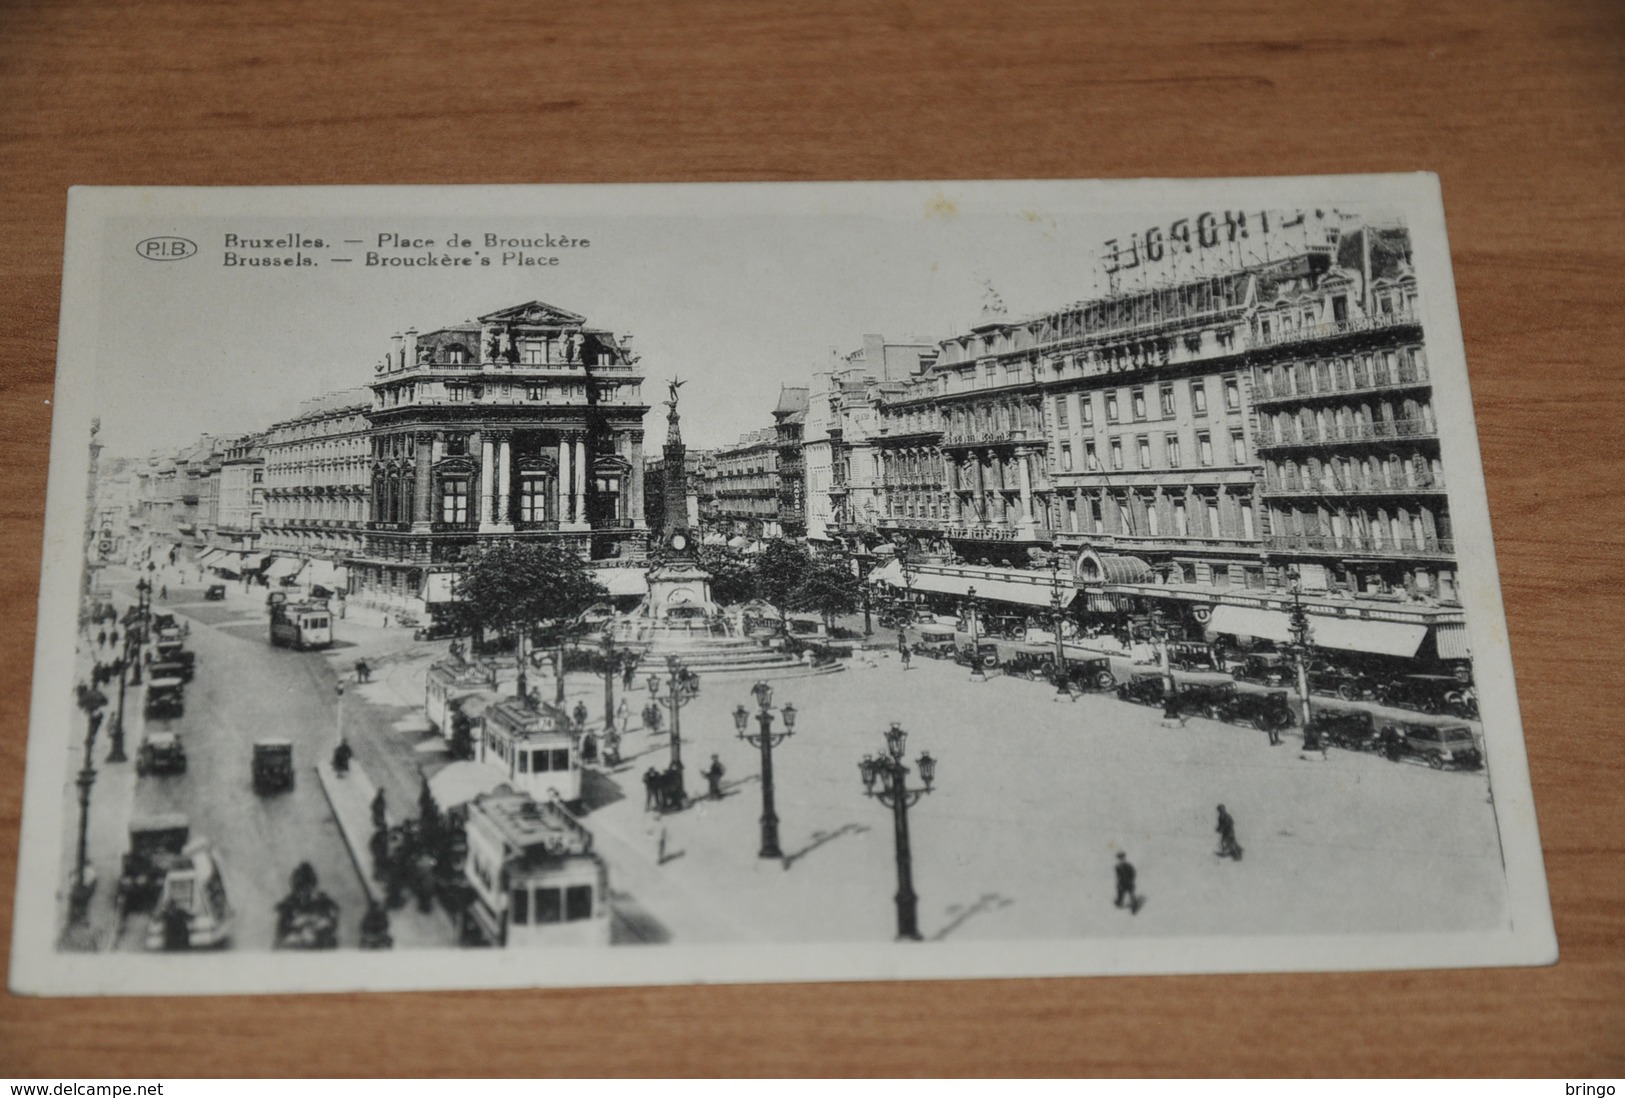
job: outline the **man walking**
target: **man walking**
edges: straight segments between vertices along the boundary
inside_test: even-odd
[[[1217,856],[1228,857],[1238,861],[1242,858],[1242,850],[1236,839],[1234,821],[1222,803],[1217,808],[1217,823],[1216,830],[1220,838],[1220,848]]]
[[[1125,898],[1132,915],[1138,912],[1139,900],[1135,892],[1136,871],[1133,865],[1126,860],[1126,853],[1119,851],[1115,868],[1116,880],[1116,895],[1115,906],[1121,908],[1125,906]]]
[[[903,671],[911,670],[911,651],[905,644],[900,647],[900,657]]]
[[[725,769],[717,754],[712,754],[710,767],[702,774],[708,780],[710,798],[714,800],[721,800],[722,794],[721,781],[725,773]]]

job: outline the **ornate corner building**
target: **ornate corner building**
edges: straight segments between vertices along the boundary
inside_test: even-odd
[[[647,548],[644,489],[642,377],[626,342],[569,311],[537,301],[493,312],[461,325],[396,336],[371,385],[371,457],[365,547],[352,561],[352,586],[362,595],[410,599],[431,588],[428,576],[451,571],[465,550],[490,538],[557,540],[596,560],[629,557]]]

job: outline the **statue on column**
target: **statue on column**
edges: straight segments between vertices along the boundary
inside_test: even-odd
[[[668,418],[676,418],[679,398],[678,390],[687,383],[674,377],[668,381],[669,391],[669,399],[663,403],[671,410]]]

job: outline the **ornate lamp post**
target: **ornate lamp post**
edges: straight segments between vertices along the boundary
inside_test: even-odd
[[[117,662],[119,677],[119,683],[117,707],[110,730],[110,749],[105,761],[109,763],[119,763],[127,761],[124,742],[124,719],[128,669],[131,659],[130,632],[126,629],[124,649]]]
[[[87,715],[83,766],[75,779],[78,790],[79,816],[75,865],[70,895],[70,921],[81,922],[87,914],[89,899],[96,884],[95,873],[88,864],[87,849],[88,816],[91,793],[96,774],[93,764],[94,741],[103,718],[102,710],[108,699],[96,688],[81,683],[76,688],[76,706]]]
[[[979,650],[979,605],[973,585],[967,588],[965,611],[969,621],[971,638],[970,647],[971,679],[977,682],[985,682],[985,675],[982,668]]]
[[[772,732],[774,717],[772,711],[773,687],[765,682],[758,682],[751,690],[760,708],[756,716],[760,730],[754,735],[747,731],[752,715],[743,704],[736,707],[733,716],[738,738],[758,747],[761,753],[762,801],[760,858],[783,858],[779,845],[778,818],[775,811],[772,760],[772,749],[794,733],[797,709],[787,702],[781,709],[785,730],[781,733]]]
[[[1068,677],[1062,635],[1063,609],[1060,582],[1060,555],[1057,551],[1051,558],[1052,574],[1051,617],[1055,650],[1054,657],[1056,696],[1071,699],[1071,693],[1068,687]]]
[[[1169,628],[1164,611],[1159,608],[1152,610],[1151,621],[1151,635],[1157,645],[1164,689],[1164,721],[1178,721],[1180,716],[1176,699],[1176,686],[1171,667],[1169,651]]]
[[[600,645],[601,669],[604,679],[604,696],[605,730],[609,732],[615,730],[615,721],[613,687],[615,677],[620,671],[623,659],[630,657],[632,653],[615,649],[610,624],[606,624]]]
[[[142,652],[150,628],[151,608],[151,597],[154,586],[150,575],[155,566],[149,560],[147,567],[149,575],[138,580],[136,586],[138,600],[135,609],[139,627],[132,653],[134,663],[131,682],[135,685],[142,685],[143,679]],[[126,622],[127,639],[132,628],[133,622]]]
[[[898,940],[921,941],[917,920],[917,898],[912,881],[912,857],[909,839],[907,811],[922,795],[932,792],[936,761],[927,753],[922,753],[916,761],[924,788],[908,789],[906,783],[910,768],[902,763],[908,733],[894,721],[885,735],[886,753],[879,756],[865,755],[859,764],[866,795],[877,798],[893,811],[898,888],[895,898],[897,912]]]
[[[682,785],[680,714],[681,708],[696,697],[699,691],[699,676],[691,671],[674,655],[668,655],[667,660],[668,675],[664,685],[658,675],[652,673],[648,679],[648,689],[652,699],[671,711],[670,737],[670,768],[679,772],[678,785]],[[662,689],[666,692],[663,698]]]
[[[912,589],[913,571],[909,557],[909,540],[906,536],[899,534],[893,536],[893,543],[896,548],[896,557],[904,583],[903,612],[898,621],[898,641],[900,649],[906,646],[906,629],[913,617]]]
[[[1310,698],[1307,676],[1312,631],[1302,604],[1302,578],[1295,568],[1287,572],[1288,585],[1293,601],[1293,608],[1289,620],[1288,630],[1292,641],[1288,647],[1294,663],[1306,740],[1305,747],[1317,746],[1309,741],[1315,735],[1310,730],[1311,717]]]

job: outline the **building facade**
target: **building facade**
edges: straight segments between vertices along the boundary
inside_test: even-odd
[[[780,529],[786,537],[800,538],[806,535],[806,485],[803,455],[803,438],[810,391],[803,387],[781,387],[780,395],[773,412],[779,484],[778,513]]]
[[[263,436],[263,505],[259,549],[298,561],[321,560],[338,566],[361,552],[364,543],[370,437],[367,415],[372,397],[366,389],[352,389],[327,394],[303,403],[297,416],[271,425]],[[250,492],[253,474],[250,463]]]
[[[776,428],[764,428],[744,433],[735,446],[720,448],[714,454],[714,497],[707,515],[710,525],[720,533],[756,538],[780,536],[783,532],[779,516],[780,503],[779,438]]]
[[[366,534],[351,580],[358,592],[388,600],[432,597],[431,575],[449,573],[465,550],[493,538],[561,541],[591,560],[628,556],[645,546],[642,376],[634,370],[635,357],[612,334],[561,308],[535,301],[485,315],[461,325],[398,336],[377,369],[367,416],[370,428],[364,499]]]
[[[219,470],[218,508],[213,545],[224,550],[248,552],[258,548],[265,505],[265,473],[264,436],[255,434],[229,440],[223,444]]]

